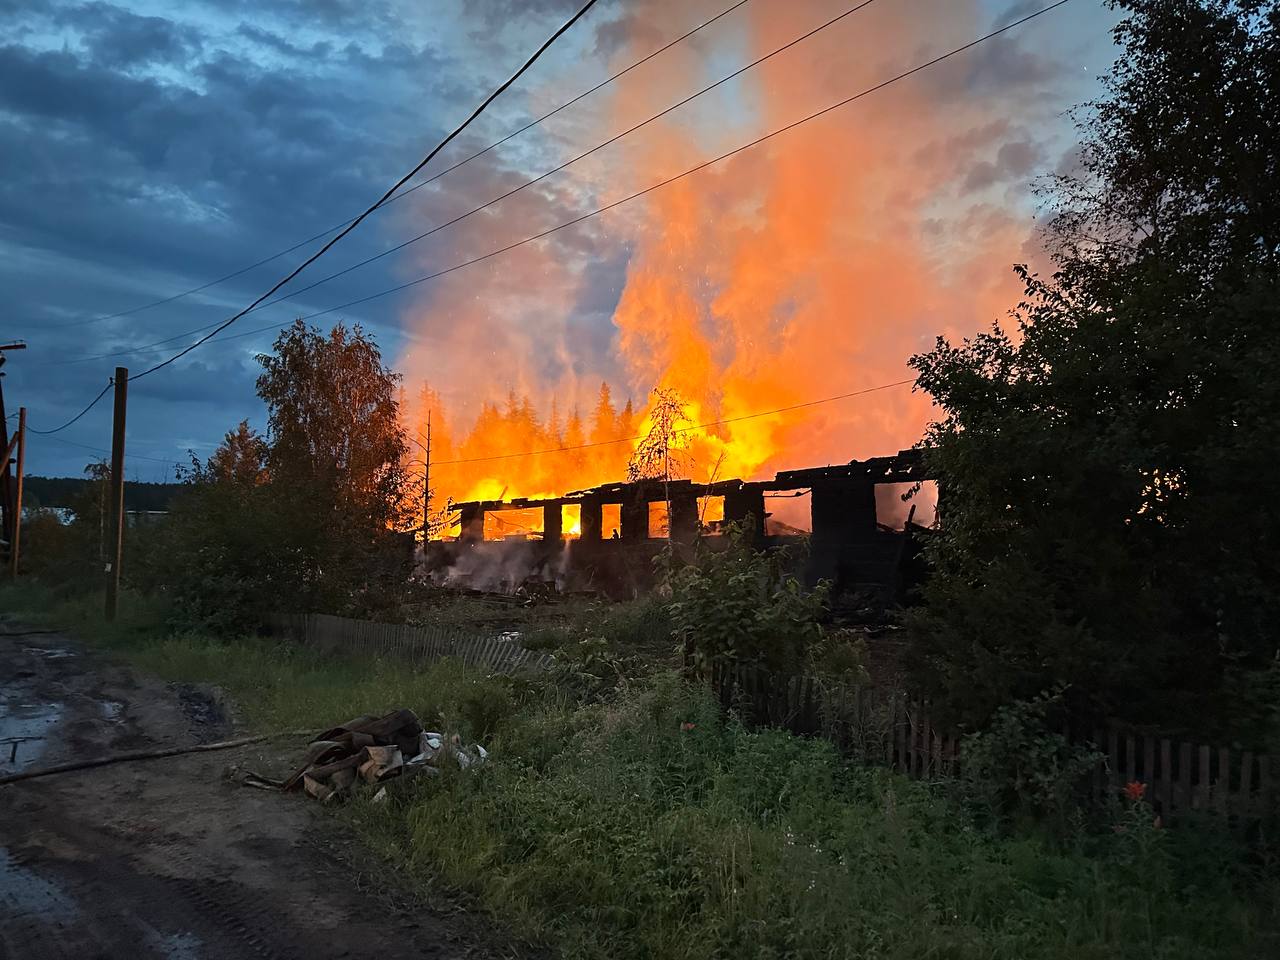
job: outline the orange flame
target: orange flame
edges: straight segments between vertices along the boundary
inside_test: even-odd
[[[1015,105],[951,93],[968,82],[965,62],[951,61],[646,196],[592,223],[596,232],[573,256],[536,243],[443,282],[406,322],[421,337],[401,361],[408,378],[432,382],[406,411],[416,430],[432,410],[434,501],[549,496],[623,478],[633,442],[609,442],[646,433],[650,389],[672,387],[686,400],[691,424],[728,420],[905,378],[907,358],[940,335],[968,334],[1011,307],[1018,293],[1007,264],[1025,256],[1026,222],[986,193],[961,188],[972,172],[1020,134]],[[984,22],[978,0],[937,4],[924,32],[916,11],[876,4],[743,76],[719,96],[651,125],[572,171],[574,180],[553,198],[569,203],[577,190],[607,201],[665,178],[894,74],[975,34]],[[892,452],[916,442],[931,412],[928,399],[906,388],[689,431],[692,479],[758,478],[785,469]],[[598,143],[725,73],[722,57],[708,58],[707,45],[686,42],[609,88],[610,98],[573,127],[575,141]],[[822,0],[809,4],[750,3],[716,34],[715,50],[735,62],[747,62],[821,22],[844,6]],[[628,246],[625,283],[612,310],[613,337],[607,345],[586,333],[577,306],[600,276],[580,264],[597,247],[608,250],[621,239]],[[468,255],[555,221],[546,197],[521,196],[498,217],[469,229],[458,241]],[[618,26],[627,39],[613,56],[623,66],[654,48],[651,24],[697,16],[673,1],[637,5]],[[507,453],[557,451],[505,460]]]

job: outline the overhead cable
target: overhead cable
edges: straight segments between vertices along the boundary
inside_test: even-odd
[[[394,294],[502,255],[527,244],[532,243],[584,222],[683,179],[872,94],[957,55],[1064,5],[1071,0],[1058,0],[1052,4],[861,91],[666,179],[562,223],[454,265],[379,291],[298,317],[304,321],[324,316]],[[220,343],[282,328],[278,322],[222,338]]]
[[[446,175],[475,160],[549,119],[658,56],[746,4],[751,0],[738,0],[723,11],[704,21],[650,53],[537,118],[427,178],[395,194],[386,203],[393,203],[437,181]],[[235,278],[321,239],[353,222],[354,217],[322,230],[318,233],[287,248],[227,274],[181,292],[114,313],[54,326],[47,329],[58,329],[80,326],[125,317],[173,302]]]
[[[522,66],[497,88],[458,126],[451,132],[414,167],[393,185],[373,204],[345,226],[322,246],[246,307],[219,325],[205,336],[166,359],[130,378],[136,380],[160,370],[196,348],[222,330],[228,327],[290,282],[353,230],[366,218],[381,206],[470,124],[501,94],[532,66],[552,44],[595,5],[598,0],[588,0],[572,17],[563,24],[526,60]]]
[[[322,285],[395,253],[492,207],[564,170],[570,166],[608,147],[744,73],[825,30],[871,4],[877,0],[862,0],[852,7],[766,54],[738,68],[714,82],[686,96],[657,113],[564,162],[488,201],[434,226],[424,232],[341,269],[259,305],[248,312],[269,308],[275,304],[295,299],[301,295]],[[51,361],[51,365],[77,363],[141,353],[212,329],[220,323],[209,324],[145,345],[117,352]]]

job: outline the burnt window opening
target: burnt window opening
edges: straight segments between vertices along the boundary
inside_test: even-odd
[[[936,480],[925,480],[918,483],[899,482],[877,484],[874,489],[876,509],[876,522],[881,528],[898,531],[903,529],[909,516],[913,525],[932,528],[938,525],[938,493]]]
[[[808,536],[813,531],[812,504],[812,490],[808,488],[770,491],[764,494],[765,506],[765,535],[770,536]]]
[[[512,508],[500,510],[487,510],[484,515],[483,540],[488,541],[541,539],[543,530],[544,517],[542,508]]]
[[[601,519],[600,538],[605,539],[620,539],[622,527],[621,510],[621,503],[606,503],[601,505]]]
[[[647,522],[647,535],[649,539],[668,539],[670,531],[670,512],[666,501],[650,501],[648,505]]]
[[[582,534],[581,517],[582,509],[581,504],[561,504],[561,534],[564,539],[579,539]]]
[[[726,529],[725,514],[725,496],[705,496],[697,498],[697,507],[700,533],[704,536],[714,536],[723,535]]]

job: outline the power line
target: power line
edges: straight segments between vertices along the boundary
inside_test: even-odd
[[[99,394],[85,407],[73,417],[62,425],[51,430],[39,430],[28,426],[27,428],[31,433],[48,436],[59,432],[74,424],[89,412],[106,394],[114,384],[114,378],[111,378]]]
[[[302,316],[296,319],[310,320],[379,299],[502,255],[524,245],[543,239],[562,230],[572,227],[692,175],[856,101],[951,58],[1066,4],[1070,0],[1059,0],[980,37],[830,105],[655,184],[557,225],[486,253],[443,269],[361,297]],[[281,328],[281,323],[278,322],[223,338],[220,343]],[[206,337],[191,346],[205,342],[210,337]]]
[[[597,0],[589,0],[568,20],[563,24],[529,57],[521,67],[496,89],[457,127],[450,133],[413,168],[384,193],[380,199],[344,227],[321,247],[245,308],[225,321],[205,336],[167,359],[145,370],[130,379],[137,380],[163,368],[196,348],[270,297],[323,255],[384,203],[456,137],[500,95],[531,67],[554,42],[596,4]]]
[[[742,66],[707,86],[681,99],[659,112],[549,170],[513,188],[505,193],[433,227],[422,233],[267,302],[247,312],[268,308],[275,304],[291,300],[330,281],[391,255],[502,202],[602,150],[770,59],[825,30],[871,4],[876,0],[863,0],[849,9],[764,55]],[[57,361],[51,361],[51,365],[71,364],[140,353],[212,329],[217,323],[202,326],[153,343],[123,351]]]
[[[810,407],[886,390],[916,382],[916,378],[912,377],[890,383],[838,395],[731,418],[726,418],[677,429],[672,433],[686,433],[717,426],[770,416],[798,409]],[[566,452],[632,442],[644,439],[643,435],[592,442],[578,445],[480,457],[445,460],[433,460],[432,467],[437,466],[495,461]]]
[[[105,449],[55,436],[49,436],[50,440],[67,445],[76,447],[98,453],[104,456],[110,456],[110,451]],[[162,458],[149,457],[136,454],[129,454],[129,460],[141,460],[179,466],[183,462]]]
[[[549,119],[658,56],[746,4],[750,0],[738,0],[726,9],[675,38],[652,52],[539,117],[472,154],[391,197],[388,203],[400,200],[416,191],[433,183],[453,171],[487,154],[498,147]],[[111,314],[53,326],[48,329],[64,329],[128,316],[176,301],[242,275],[322,238],[352,223],[353,218],[330,227],[285,249],[225,275],[178,293]],[[103,357],[119,355],[109,354]]]

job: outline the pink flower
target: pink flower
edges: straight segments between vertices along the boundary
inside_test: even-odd
[[[682,722],[680,728],[682,732],[689,732],[695,729],[696,725],[692,722]]]

